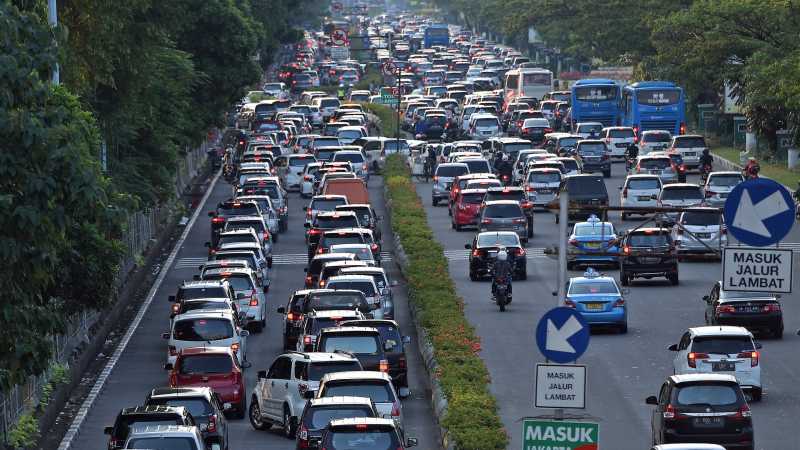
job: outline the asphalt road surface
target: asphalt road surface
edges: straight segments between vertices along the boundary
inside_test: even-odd
[[[648,448],[651,442],[650,419],[652,408],[644,402],[647,396],[656,394],[665,378],[673,373],[672,366],[673,353],[666,346],[677,342],[686,328],[705,324],[702,296],[708,294],[714,281],[721,279],[721,264],[716,262],[680,262],[680,284],[672,287],[665,279],[635,280],[627,296],[629,331],[627,335],[593,332],[588,350],[577,363],[588,365],[587,407],[584,412],[600,424],[600,448],[617,450],[640,450]],[[510,450],[522,448],[522,417],[552,414],[552,410],[535,409],[533,405],[535,364],[545,362],[535,343],[535,327],[542,314],[558,304],[551,292],[557,289],[557,259],[542,256],[542,248],[557,245],[557,229],[552,212],[539,212],[534,217],[534,236],[528,245],[528,281],[514,281],[514,301],[503,314],[490,299],[490,282],[470,282],[468,275],[468,259],[464,244],[471,242],[475,230],[457,232],[451,229],[446,205],[432,208],[430,200],[431,184],[419,183],[417,187],[436,237],[443,245],[448,256],[451,274],[464,301],[467,318],[476,328],[482,343],[482,356],[491,374],[491,390],[497,397],[502,420],[511,438]],[[783,340],[763,339],[762,362],[763,402],[752,404],[756,448],[766,450],[800,448],[793,428],[800,413],[800,367],[797,350],[800,339],[795,333],[800,325],[799,276],[794,276],[794,293],[782,297],[785,332]],[[619,205],[619,187],[624,179],[624,165],[616,163],[606,184],[612,204]],[[800,228],[796,224],[785,242],[794,248],[795,267],[800,267]],[[632,218],[622,223],[618,213],[610,213],[617,230],[635,227],[640,221]],[[616,277],[619,281],[619,270],[603,270]],[[580,276],[583,271],[571,271],[568,276]],[[698,176],[689,175],[689,182],[698,182]]]
[[[166,343],[160,335],[168,329],[170,303],[166,298],[174,293],[182,280],[191,280],[199,265],[206,259],[207,251],[203,244],[210,239],[210,222],[204,211],[213,210],[215,205],[231,196],[231,187],[221,179],[213,188],[204,208],[179,251],[162,284],[158,290],[150,307],[88,414],[70,448],[76,450],[102,450],[107,448],[107,437],[103,433],[103,427],[112,424],[120,408],[141,405],[147,393],[154,387],[167,385],[167,373],[161,368],[165,361]],[[274,262],[271,274],[272,282],[268,296],[269,315],[267,328],[260,334],[253,334],[248,338],[247,355],[253,366],[245,371],[248,396],[255,384],[257,370],[267,370],[275,357],[281,353],[283,316],[276,313],[276,307],[285,306],[291,293],[303,286],[306,257],[302,208],[308,201],[290,193],[288,232],[281,234],[274,248]],[[420,449],[438,449],[438,430],[429,401],[430,393],[420,355],[416,345],[409,345],[408,356],[411,396],[403,402],[407,436],[418,437]],[[295,449],[295,441],[282,438],[280,426],[268,431],[255,431],[246,419],[230,421],[230,450],[273,449]],[[396,317],[405,335],[416,336],[410,321],[406,288],[394,264],[388,261],[383,263],[391,279],[401,281],[395,288]],[[373,176],[369,183],[371,202],[380,216],[388,217],[382,195],[383,189],[381,177]],[[387,260],[393,249],[393,239],[386,238],[382,247]],[[387,221],[382,222],[384,237],[392,236]]]

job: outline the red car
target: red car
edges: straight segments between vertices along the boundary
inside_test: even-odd
[[[167,363],[164,368],[169,370],[169,387],[210,387],[218,396],[225,406],[225,411],[233,411],[234,418],[243,418],[246,413],[246,396],[243,371],[233,350],[227,347],[195,347],[182,350],[178,355],[174,365]]]
[[[467,226],[477,225],[480,208],[486,193],[486,189],[467,189],[459,192],[456,197],[454,204],[451,224],[453,229],[460,231],[462,227]]]
[[[449,215],[452,215],[453,209],[453,205],[459,192],[464,189],[468,181],[473,180],[497,178],[495,175],[486,173],[477,173],[473,174],[468,174],[460,175],[454,178],[451,189],[450,189],[448,205]]]

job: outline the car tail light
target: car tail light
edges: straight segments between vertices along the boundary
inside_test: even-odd
[[[527,221],[527,219],[523,218],[517,218],[512,220],[512,223],[518,224],[522,223],[526,223]]]
[[[124,446],[125,442],[124,440],[115,439],[111,439],[109,442],[109,448],[121,448]]]
[[[436,183],[438,182],[439,178],[438,176],[434,176],[433,178],[433,182]]]
[[[554,132],[552,128],[545,128],[544,131],[545,134],[550,133]]]
[[[735,313],[736,311],[735,307],[731,305],[721,305],[716,307],[716,314],[727,313]]]
[[[177,350],[175,346],[170,345],[169,347],[168,345],[169,355],[172,356],[177,356]]]
[[[289,312],[287,315],[287,320],[290,321],[297,321],[302,320],[302,314],[295,313],[293,312]]]
[[[232,343],[230,347],[234,353],[238,352],[239,348],[240,348],[240,344],[238,343]]]
[[[257,297],[253,296],[250,299],[249,306],[258,306],[258,301]]]
[[[318,282],[319,289],[320,288],[324,288],[325,284],[326,284],[326,280],[322,279]]]
[[[310,229],[309,232],[310,235],[317,235],[321,234],[321,230],[317,229]]]
[[[517,256],[525,256],[526,254],[526,250],[523,248],[518,248],[516,251]]]
[[[311,177],[307,175],[306,175],[303,177],[304,181],[311,181]]]
[[[533,192],[534,190],[534,188],[530,186],[528,186],[525,188],[526,192]]]
[[[475,257],[477,257],[481,255],[481,251],[478,249],[474,249],[472,252],[472,256]]]
[[[690,352],[687,356],[688,365],[692,368],[696,368],[697,359],[698,360],[700,360],[709,358],[709,355],[706,353],[702,353]]]
[[[303,342],[306,347],[311,346],[312,342],[311,336],[309,335],[305,335],[303,339]]]
[[[180,305],[177,303],[176,303],[172,305],[172,312],[176,314],[178,313],[180,309]]]
[[[637,135],[638,137],[639,128],[638,126],[634,126],[632,127],[633,129],[634,134],[635,136],[635,140]]]
[[[225,222],[225,218],[221,217],[216,217],[212,218],[212,223],[216,224],[220,224]]]
[[[564,303],[564,306],[568,308],[576,308],[576,306],[575,302],[569,299],[566,299]]]
[[[671,404],[667,404],[661,416],[665,419],[681,419],[686,417],[677,412],[676,408]]]
[[[298,448],[309,448],[308,435],[308,428],[302,423],[298,432]]]
[[[686,133],[686,124],[682,122],[680,125],[679,129],[679,133],[682,135]]]
[[[404,357],[400,357],[398,360],[398,368],[403,369],[407,368],[406,367],[406,358]]]
[[[762,311],[766,313],[775,312],[781,312],[781,308],[780,304],[776,303],[766,304],[762,309]]]
[[[373,252],[377,251],[378,249],[378,245],[374,243],[373,242],[370,247]]]
[[[569,242],[570,245],[576,246],[578,245],[578,241],[575,239],[570,239]]]
[[[708,190],[706,191],[705,192],[705,197],[708,198],[712,197],[716,195],[716,192],[715,192]]]
[[[395,417],[399,417],[400,415],[400,403],[396,401],[393,404],[391,412],[391,416]]]
[[[739,409],[734,417],[738,419],[750,418],[752,416],[751,411],[747,403],[744,403]]]
[[[383,359],[385,360],[380,360],[379,365],[379,371],[384,373],[388,373],[389,369],[389,364],[388,360],[387,360]]]
[[[313,282],[313,280],[312,276],[306,276],[305,281],[306,287],[310,287]]]
[[[210,433],[213,433],[217,431],[217,418],[216,414],[213,414],[209,415],[209,421],[207,426],[206,431]]]
[[[533,207],[533,204],[529,201],[526,200],[521,202],[521,207],[524,209],[529,209]]]
[[[482,220],[482,224],[491,224],[492,222],[492,220],[487,218]]]
[[[306,217],[310,219],[312,216],[312,211],[309,209],[306,214]]]
[[[326,251],[325,250],[324,248],[320,246],[317,250],[317,254],[322,254]]]
[[[744,352],[740,352],[737,356],[739,358],[749,358],[751,361],[751,367],[755,367],[758,366],[759,362],[760,355],[758,351],[748,351]]]
[[[618,299],[614,302],[613,307],[623,307],[625,306],[625,302],[624,299]]]

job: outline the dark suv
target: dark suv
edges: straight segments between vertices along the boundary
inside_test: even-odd
[[[379,417],[373,402],[369,398],[361,397],[335,396],[309,400],[300,419],[297,437],[297,450],[313,448],[317,448],[325,427],[333,420],[351,417]]]
[[[601,172],[605,178],[611,177],[611,162],[609,152],[605,142],[601,140],[582,140],[577,143],[576,149],[576,153],[582,165],[584,173]]]
[[[672,375],[663,384],[657,396],[649,396],[645,403],[656,406],[652,413],[651,425],[652,429],[652,440],[654,444],[678,443],[713,443],[722,445],[729,450],[754,450],[754,435],[750,409],[736,380],[732,375],[712,374]]]
[[[620,281],[623,286],[629,285],[635,277],[641,278],[666,277],[674,285],[679,285],[678,264],[678,254],[668,228],[639,228],[627,232],[623,238],[619,263],[620,269]]]
[[[349,211],[343,211],[341,212],[318,212],[311,222],[306,224],[307,231],[306,236],[306,242],[308,246],[309,261],[317,251],[317,245],[321,236],[324,231],[342,228],[352,228],[360,226],[355,212]]]
[[[389,368],[388,372],[401,397],[407,397],[409,393],[408,388],[408,376],[407,361],[405,351],[405,344],[410,343],[410,337],[402,335],[398,323],[392,320],[368,319],[364,320],[346,321],[339,324],[340,327],[371,327],[376,329],[380,332],[385,356],[389,364]]]
[[[182,406],[187,409],[199,428],[207,444],[218,443],[221,449],[228,449],[228,425],[224,413],[223,405],[216,394],[208,387],[164,387],[153,389],[148,395],[145,401],[144,406]]]
[[[581,174],[568,176],[563,178],[559,190],[559,196],[565,191],[569,194],[569,202],[570,208],[577,206],[580,207],[593,207],[598,206],[597,210],[588,209],[584,210],[570,210],[568,214],[568,221],[572,223],[585,220],[594,215],[599,217],[603,217],[603,212],[600,208],[608,206],[609,202],[609,198],[603,178],[599,176],[590,174]],[[559,220],[557,214],[556,216],[556,224]]]
[[[339,351],[351,354],[357,358],[362,365],[363,370],[389,372],[389,363],[385,353],[385,345],[379,332],[376,328],[361,326],[322,328],[318,333],[314,351],[332,353]]]
[[[216,247],[219,235],[225,226],[226,221],[228,217],[237,216],[261,216],[262,213],[258,205],[255,201],[246,201],[228,200],[218,204],[216,211],[209,211],[208,214],[211,219],[211,245]]]
[[[113,426],[108,426],[104,428],[104,434],[109,435],[108,450],[114,450],[123,448],[131,429],[136,426],[157,425],[161,425],[168,424],[173,425],[196,426],[195,420],[186,408],[182,406],[136,406],[138,407],[123,408],[118,414]]]

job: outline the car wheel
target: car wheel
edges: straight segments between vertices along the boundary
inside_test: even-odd
[[[253,333],[260,333],[262,332],[264,327],[262,321],[256,321],[258,322],[253,322],[249,324],[249,327]]]
[[[273,243],[277,243],[278,241],[278,233],[273,233],[272,236]],[[279,229],[280,231],[280,226]]]
[[[434,198],[432,198],[432,206],[436,207],[437,205],[438,207],[438,199]]]
[[[628,326],[626,322],[625,324],[622,324],[619,328],[619,333],[622,334],[627,334],[628,330]]]
[[[284,422],[284,434],[286,438],[290,439],[294,439],[296,430],[295,419],[291,416],[289,408],[285,404],[284,408],[284,412],[283,416]]]
[[[760,402],[762,399],[762,389],[760,388],[753,388],[751,392],[751,397],[752,401],[756,402]]]
[[[575,264],[571,262],[568,261],[567,264],[567,270],[574,270]]]
[[[773,337],[778,340],[783,339],[783,337],[784,327],[782,323],[781,324],[778,330],[773,333]]]
[[[679,277],[677,272],[670,274],[667,277],[671,284],[674,285],[678,285],[679,283]]]
[[[455,230],[455,231],[459,232],[462,231],[462,226],[455,223],[454,222],[453,226]]]
[[[249,411],[249,419],[252,427],[256,430],[266,430],[271,427],[271,423],[266,421],[262,418],[260,408],[258,404],[257,400],[254,396],[251,400]]]
[[[478,281],[478,277],[477,276],[474,272],[470,270],[469,273],[469,277],[471,281]]]

